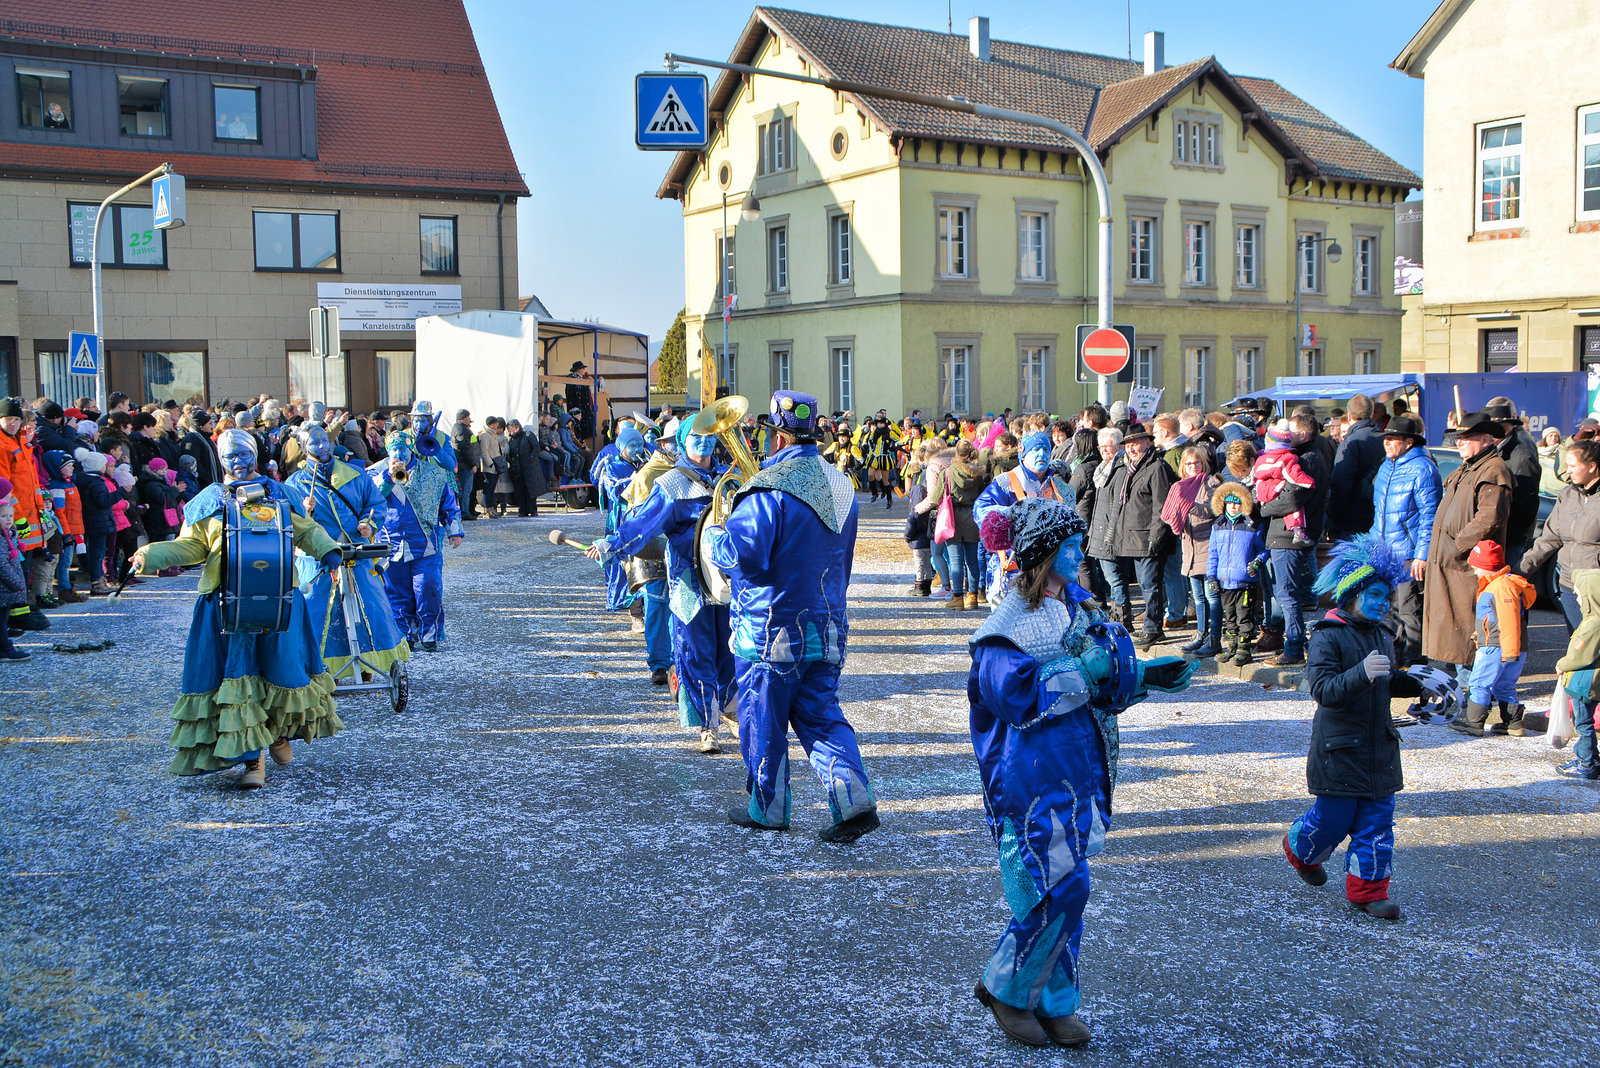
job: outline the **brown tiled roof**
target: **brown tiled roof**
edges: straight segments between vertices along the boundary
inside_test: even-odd
[[[513,157],[461,0],[386,0],[378,6],[311,0],[141,0],[136,4],[114,4],[96,0],[29,0],[26,19],[0,19],[0,39],[86,46],[112,53],[155,53],[314,69],[317,92],[317,160],[210,155],[175,156],[166,151],[109,150],[77,146],[0,143],[0,168],[41,173],[128,175],[142,173],[167,158],[189,179],[281,183],[453,193],[529,194]]]
[[[1420,187],[1418,177],[1268,79],[1233,79],[1211,56],[1145,76],[1141,63],[1106,56],[992,39],[987,63],[970,55],[966,36],[825,16],[779,8],[757,7],[730,60],[751,63],[768,33],[777,35],[807,58],[822,76],[895,87],[1044,115],[1082,130],[1097,150],[1106,151],[1137,120],[1159,107],[1196,76],[1212,77],[1236,96],[1244,111],[1255,107],[1265,118],[1257,123],[1287,157],[1298,158],[1319,174]],[[1062,149],[1066,140],[1041,127],[988,119],[863,95],[854,99],[886,132],[906,137],[939,138],[1029,148]],[[675,196],[697,158],[695,153],[678,154],[657,195]],[[712,111],[725,107],[743,76],[727,73],[718,78],[712,96]]]

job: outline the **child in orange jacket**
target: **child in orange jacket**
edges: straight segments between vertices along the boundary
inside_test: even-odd
[[[1469,705],[1450,724],[1454,730],[1476,737],[1484,736],[1491,701],[1497,701],[1501,720],[1491,732],[1524,736],[1523,707],[1517,700],[1517,684],[1526,659],[1525,629],[1527,611],[1536,601],[1536,592],[1529,581],[1506,567],[1502,546],[1491,540],[1481,540],[1468,555],[1468,563],[1478,577],[1474,638],[1477,649],[1469,680]]]

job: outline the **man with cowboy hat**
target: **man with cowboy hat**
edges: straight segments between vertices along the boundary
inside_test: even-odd
[[[1500,423],[1484,411],[1465,414],[1455,442],[1464,462],[1444,480],[1440,501],[1431,531],[1425,568],[1428,594],[1424,605],[1422,655],[1457,667],[1460,676],[1474,660],[1475,604],[1478,592],[1477,578],[1466,558],[1479,541],[1490,540],[1505,546],[1510,505],[1514,488],[1513,477],[1495,445],[1505,435]]]
[[[849,626],[846,607],[858,518],[855,490],[848,476],[821,460],[816,444],[817,399],[802,392],[779,390],[760,422],[771,431],[770,456],[738,492],[724,528],[708,524],[702,536],[711,540],[711,559],[732,581],[731,647],[735,656],[740,747],[748,771],[749,803],[728,811],[730,823],[771,832],[787,828],[790,821],[788,734],[790,725],[826,788],[833,824],[819,833],[825,841],[848,843],[879,826],[878,812],[854,732],[839,706],[838,686]]]
[[[1538,516],[1541,469],[1537,445],[1527,431],[1515,405],[1508,397],[1500,396],[1489,399],[1484,411],[1499,423],[1504,433],[1497,447],[1498,453],[1506,463],[1513,480],[1513,492],[1509,509],[1505,553],[1507,563],[1515,570],[1533,539]]]
[[[1441,478],[1436,465],[1427,453],[1423,422],[1411,415],[1396,415],[1390,420],[1381,437],[1385,457],[1373,479],[1372,505],[1374,518],[1371,531],[1387,542],[1396,555],[1409,563],[1410,580],[1399,584],[1394,591],[1391,625],[1395,632],[1398,667],[1422,662],[1423,577],[1429,553],[1432,531],[1442,492]]]

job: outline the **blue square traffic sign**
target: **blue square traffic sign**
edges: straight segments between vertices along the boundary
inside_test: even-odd
[[[692,150],[705,148],[708,142],[708,80],[703,74],[643,73],[636,76],[636,144],[642,149],[665,150]]]
[[[69,373],[93,375],[99,372],[100,337],[94,333],[73,331],[69,335],[68,349],[69,359]]]

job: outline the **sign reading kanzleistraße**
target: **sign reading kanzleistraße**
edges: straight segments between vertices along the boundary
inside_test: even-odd
[[[415,319],[420,316],[452,314],[462,311],[462,287],[458,285],[400,285],[345,283],[318,283],[316,304],[324,306],[336,306],[339,310],[340,331],[346,333],[412,333],[415,328]]]

